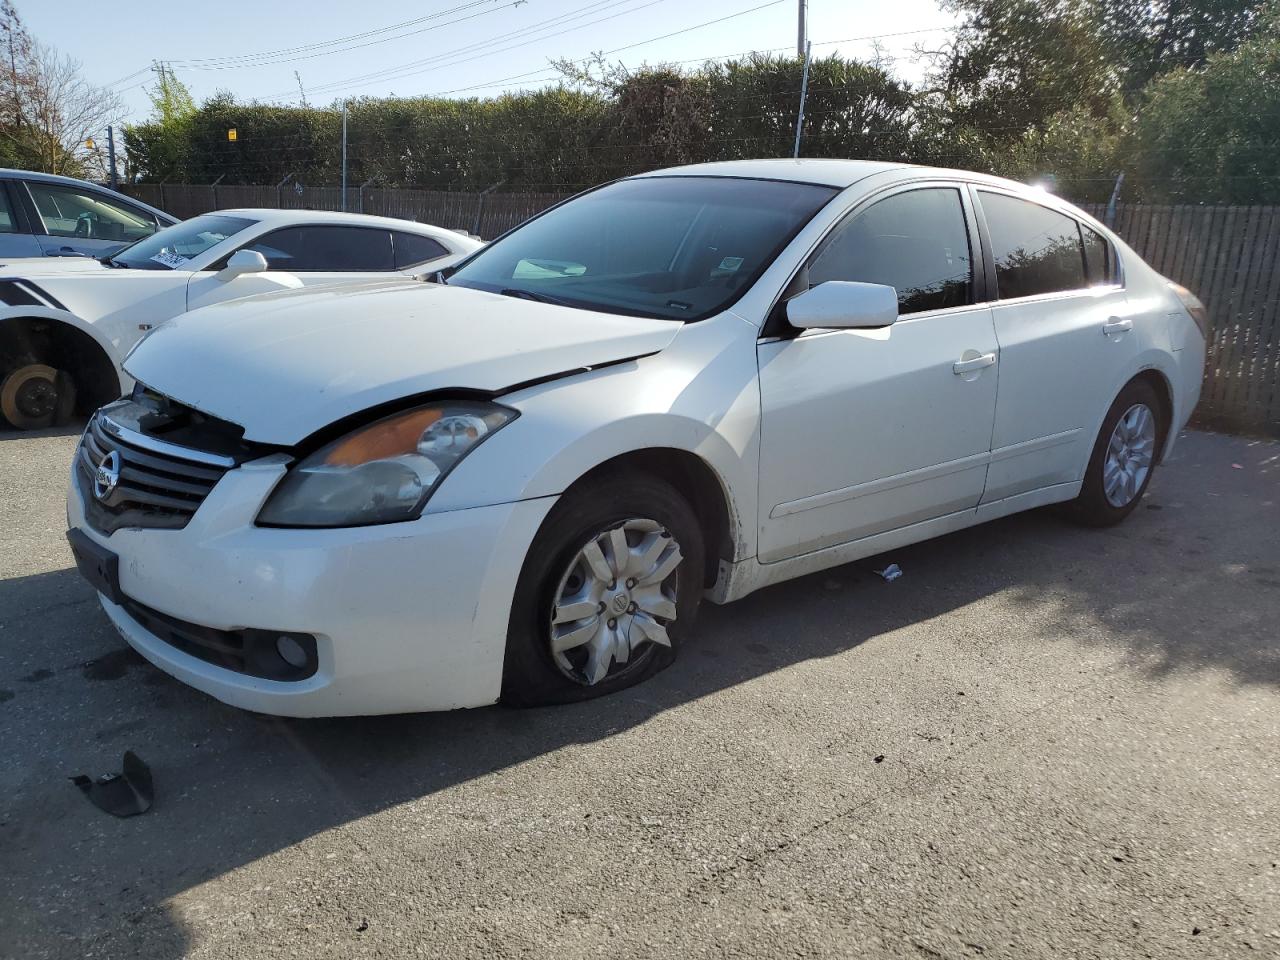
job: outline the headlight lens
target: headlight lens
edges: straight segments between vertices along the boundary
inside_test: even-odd
[[[518,415],[515,411],[490,402],[460,401],[434,404],[384,418],[328,444],[291,469],[273,492],[257,519],[262,525],[300,527],[339,527],[367,525],[409,520],[418,516],[428,497],[448,472],[473,448]]]

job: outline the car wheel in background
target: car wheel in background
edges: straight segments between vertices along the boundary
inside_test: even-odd
[[[66,422],[71,416],[75,403],[75,385],[68,375],[49,366],[38,363],[30,363],[15,368],[6,374],[0,382],[0,416],[16,429],[39,429]]]
[[[546,517],[528,552],[514,595],[504,664],[502,700],[511,705],[527,706],[577,701],[603,695],[642,681],[673,662],[678,644],[692,626],[703,589],[703,546],[696,516],[678,491],[658,478],[612,473],[570,490]]]
[[[1134,510],[1147,489],[1167,432],[1167,417],[1162,403],[1154,388],[1142,379],[1126,386],[1111,406],[1096,440],[1080,494],[1071,506],[1073,515],[1078,521],[1091,526],[1108,526],[1118,523]]]

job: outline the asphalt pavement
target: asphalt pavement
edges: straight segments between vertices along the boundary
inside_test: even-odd
[[[571,707],[320,721],[275,720],[234,710],[172,680],[126,648],[75,571],[65,542],[64,487],[75,431],[0,438],[0,957],[23,958],[655,957],[1063,958],[1280,956],[1280,444],[1190,431],[1127,523],[1106,532],[1073,527],[1052,511],[1032,512],[765,590],[729,607],[705,606],[697,635],[667,672],[626,694]],[[151,764],[157,800],[146,815],[118,820],[93,807],[68,777],[117,770],[127,748]],[[872,572],[891,560],[905,575],[889,584]]]

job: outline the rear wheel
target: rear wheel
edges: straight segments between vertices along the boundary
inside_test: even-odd
[[[39,429],[62,423],[69,419],[75,407],[75,385],[67,374],[44,364],[28,363],[9,371],[0,382],[0,413],[9,424],[18,429]]]
[[[1150,383],[1139,380],[1129,384],[1116,399],[1107,414],[1094,447],[1079,496],[1072,506],[1075,518],[1088,525],[1106,526],[1118,523],[1134,510],[1146,491],[1167,431],[1163,405]]]
[[[615,475],[571,491],[552,509],[530,547],[513,600],[503,677],[503,702],[514,705],[532,705],[578,701],[613,692],[644,680],[673,662],[680,640],[691,627],[702,591],[703,549],[697,519],[683,497],[667,483],[650,477]]]

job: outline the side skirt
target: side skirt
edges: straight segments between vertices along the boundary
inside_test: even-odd
[[[1072,482],[1050,486],[947,515],[772,563],[761,563],[754,557],[735,563],[721,561],[717,582],[707,593],[707,599],[719,605],[739,599],[761,588],[970,527],[994,519],[1041,506],[1072,500],[1079,494],[1081,482]]]

